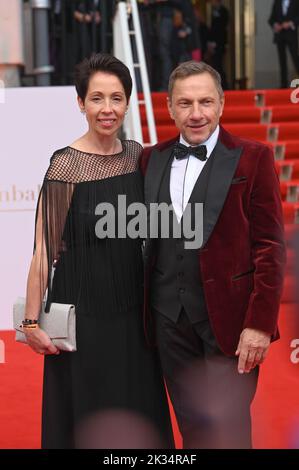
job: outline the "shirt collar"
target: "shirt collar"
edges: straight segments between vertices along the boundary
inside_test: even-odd
[[[216,128],[216,129],[206,141],[201,143],[200,145],[205,145],[207,148],[207,158],[209,158],[209,157],[213,151],[217,143],[219,135],[220,129],[218,124]],[[182,135],[180,135],[180,142],[188,147],[191,145],[184,139]]]

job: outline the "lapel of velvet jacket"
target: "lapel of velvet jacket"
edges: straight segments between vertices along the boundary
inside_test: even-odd
[[[203,239],[202,248],[205,246],[214,228],[222,209],[235,172],[243,149],[234,145],[233,148],[229,148],[226,144],[230,141],[234,144],[232,137],[221,127],[218,141],[213,151],[214,155],[214,159],[210,174],[206,196],[203,220]]]
[[[174,145],[179,137],[153,149],[148,165],[145,177],[144,185],[145,197],[145,201],[146,205],[157,202],[158,198],[159,191],[162,181],[163,176],[170,158],[172,154]]]

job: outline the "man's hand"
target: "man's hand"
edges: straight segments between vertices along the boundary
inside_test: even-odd
[[[281,31],[282,29],[282,25],[278,23],[274,23],[273,28],[275,33],[277,33]]]
[[[238,367],[238,372],[241,374],[245,372],[249,373],[251,369],[255,368],[255,367],[263,362],[267,354],[270,344],[270,335],[262,331],[254,329],[246,328],[241,332],[239,343],[235,355],[239,356]]]
[[[282,24],[282,28],[286,30],[291,29],[295,29],[294,23],[291,21],[287,21],[289,22],[283,22]]]
[[[188,35],[187,31],[183,30],[179,30],[181,31],[178,31],[178,37],[184,39],[182,38],[186,38]]]

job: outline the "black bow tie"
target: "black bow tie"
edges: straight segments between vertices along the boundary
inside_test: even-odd
[[[206,161],[207,159],[207,149],[205,145],[201,145],[194,147],[189,146],[189,147],[185,146],[185,145],[178,142],[176,144],[174,148],[174,156],[177,160],[181,160],[186,158],[192,155],[202,161]]]

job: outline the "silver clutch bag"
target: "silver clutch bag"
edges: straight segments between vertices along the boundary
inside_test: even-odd
[[[53,343],[58,349],[71,352],[76,351],[76,328],[75,305],[69,304],[51,303],[50,309],[48,313],[45,313],[45,302],[43,302],[39,318],[39,322],[40,328],[44,330],[51,339]],[[26,337],[23,331],[22,324],[25,313],[25,307],[26,299],[22,297],[19,297],[13,306],[13,325],[16,332],[16,341],[24,343],[27,343]]]

